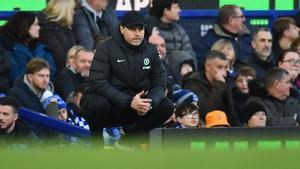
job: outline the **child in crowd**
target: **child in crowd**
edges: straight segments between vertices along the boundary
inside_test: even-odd
[[[200,116],[197,105],[192,104],[181,104],[176,108],[175,113],[175,115],[177,123],[176,128],[196,128],[200,126],[201,128],[200,119],[199,115]]]
[[[178,85],[175,85],[173,88],[172,100],[175,106],[175,110],[178,107],[182,104],[192,104],[198,107],[197,105],[198,97],[194,93],[189,90],[185,89],[180,89],[182,88]],[[164,126],[167,127],[174,127],[177,123],[176,117],[174,113],[173,114],[165,123]]]
[[[249,81],[253,80],[256,78],[256,74],[254,69],[250,67],[246,66],[243,67],[242,67],[237,71],[237,75],[235,81],[235,85],[232,90],[232,95],[234,107],[239,119],[241,123],[242,124],[243,124],[244,114],[243,116],[244,109],[246,102],[250,96],[249,91]]]
[[[247,104],[247,109],[245,109],[244,114],[244,126],[249,127],[266,127],[266,111],[264,106],[260,104],[255,104],[251,102]]]
[[[208,113],[207,114],[205,118],[205,127],[208,128],[217,128],[230,127],[229,123],[228,122],[227,117],[225,113],[225,112],[219,110],[215,110],[213,111],[212,111]]]
[[[89,130],[89,126],[87,122],[84,118],[77,115],[73,110],[68,108],[67,105],[63,99],[62,99],[57,95],[49,91],[46,91],[43,95],[41,100],[43,105],[46,110],[48,110],[50,105],[52,105],[56,103],[57,107],[58,110],[56,112],[55,107],[50,111],[49,111],[48,115],[53,116],[59,119],[60,120],[64,121],[69,124],[75,125],[85,129]]]

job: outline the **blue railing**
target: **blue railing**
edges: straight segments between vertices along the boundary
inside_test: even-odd
[[[54,131],[68,135],[69,135],[82,138],[89,138],[90,136],[90,131],[86,129],[81,128],[77,126],[68,124],[62,121],[46,115],[41,113],[35,112],[29,109],[23,107],[20,109],[19,116],[19,117],[25,121],[30,125],[39,126],[43,128],[52,129],[50,130]]]

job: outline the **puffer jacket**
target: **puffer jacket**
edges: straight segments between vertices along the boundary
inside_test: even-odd
[[[164,96],[164,94],[166,87],[166,74],[156,49],[153,45],[149,44],[145,38],[144,41],[140,46],[136,47],[130,45],[126,42],[118,29],[116,29],[111,38],[98,45],[90,70],[90,75],[88,79],[88,86],[84,94],[99,94],[105,96],[112,102],[122,108],[129,108],[132,99],[135,95],[143,90],[148,92],[148,97],[152,99],[152,107],[155,108]]]
[[[198,63],[197,65],[196,55],[194,51],[188,35],[186,32],[179,24],[175,23],[164,23],[149,13],[149,14],[145,16],[146,21],[148,29],[152,31],[153,27],[157,28],[159,32],[159,35],[163,37],[166,43],[167,54],[167,58],[169,63],[172,67],[174,72],[178,72],[179,65],[183,60],[187,60],[190,59],[194,60],[194,65],[196,65],[196,70]]]

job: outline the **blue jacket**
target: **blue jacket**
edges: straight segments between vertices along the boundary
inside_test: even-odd
[[[56,73],[56,68],[53,56],[45,49],[45,45],[41,44],[37,44],[35,48],[31,51],[28,47],[24,45],[19,43],[16,43],[12,46],[14,46],[11,52],[12,54],[12,59],[11,78],[14,80],[21,76],[25,73],[26,65],[31,59],[36,58],[44,59],[50,64],[51,72],[51,77],[54,77]]]
[[[234,37],[226,33],[222,30],[218,24],[215,24],[212,29],[208,30],[208,31],[206,35],[200,38],[200,43],[199,41],[198,49],[194,49],[197,53],[197,59],[199,68],[203,68],[203,62],[206,55],[216,41],[223,38],[224,39],[230,40],[234,48],[235,53],[236,55],[236,59],[240,59],[244,60],[249,56],[250,56],[253,50],[251,44],[251,36],[249,30],[248,30],[245,25],[244,28],[240,33],[237,41],[235,37]]]

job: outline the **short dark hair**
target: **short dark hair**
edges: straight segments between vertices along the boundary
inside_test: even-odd
[[[292,52],[293,53],[297,53],[299,56],[299,52],[298,54],[297,50],[293,49],[286,49],[282,51],[281,51],[280,55],[278,57],[278,64],[280,60],[282,62],[284,59],[287,53]]]
[[[152,3],[152,8],[151,6],[149,13],[159,18],[163,16],[164,10],[165,8],[170,9],[172,5],[173,4],[177,4],[178,2],[178,0],[153,0]]]
[[[50,72],[50,67],[47,61],[43,59],[39,59],[35,58],[31,60],[27,63],[26,68],[26,74],[32,74],[41,70],[45,68],[49,70]]]
[[[267,27],[259,27],[255,29],[252,34],[252,41],[256,39],[259,32],[270,32],[272,34],[271,30]]]
[[[178,117],[183,117],[185,115],[190,114],[186,112],[189,112],[198,111],[198,107],[194,104],[189,104],[183,103],[185,104],[181,104],[176,108],[175,112],[175,116]]]
[[[274,38],[277,40],[281,39],[283,35],[283,32],[289,28],[290,24],[295,25],[296,25],[296,24],[293,18],[289,17],[282,17],[277,19],[273,22],[272,31],[274,35]]]
[[[297,38],[297,39],[293,41],[291,45],[291,49],[297,50],[297,49],[300,44],[300,38]]]
[[[207,54],[205,58],[204,64],[205,63],[209,60],[212,60],[217,58],[221,60],[225,60],[226,61],[227,59],[225,54],[220,51],[216,50],[210,50]]]
[[[244,66],[242,67],[237,70],[237,74],[236,78],[239,76],[249,76],[253,77],[254,80],[256,78],[256,74],[255,69],[252,68],[248,66]]]
[[[277,67],[274,67],[270,69],[265,73],[264,78],[264,84],[266,89],[270,88],[274,83],[276,80],[280,80],[284,77],[290,74],[285,70],[281,68]]]
[[[235,14],[236,16],[236,12],[235,9],[239,9],[240,7],[236,5],[229,4],[225,4],[227,5],[223,5],[219,10],[218,15],[218,23],[221,25],[223,25],[229,22],[230,17],[234,16]]]
[[[13,110],[14,115],[15,114],[18,114],[19,110],[21,106],[19,102],[16,98],[10,96],[7,96],[0,98],[0,105],[5,106],[11,106]]]
[[[34,22],[36,17],[36,14],[32,12],[24,11],[20,11],[13,15],[3,27],[2,26],[1,33],[7,38],[8,38],[14,42],[17,42],[22,43],[30,39],[31,39],[31,37],[29,33],[29,30],[31,26]]]

